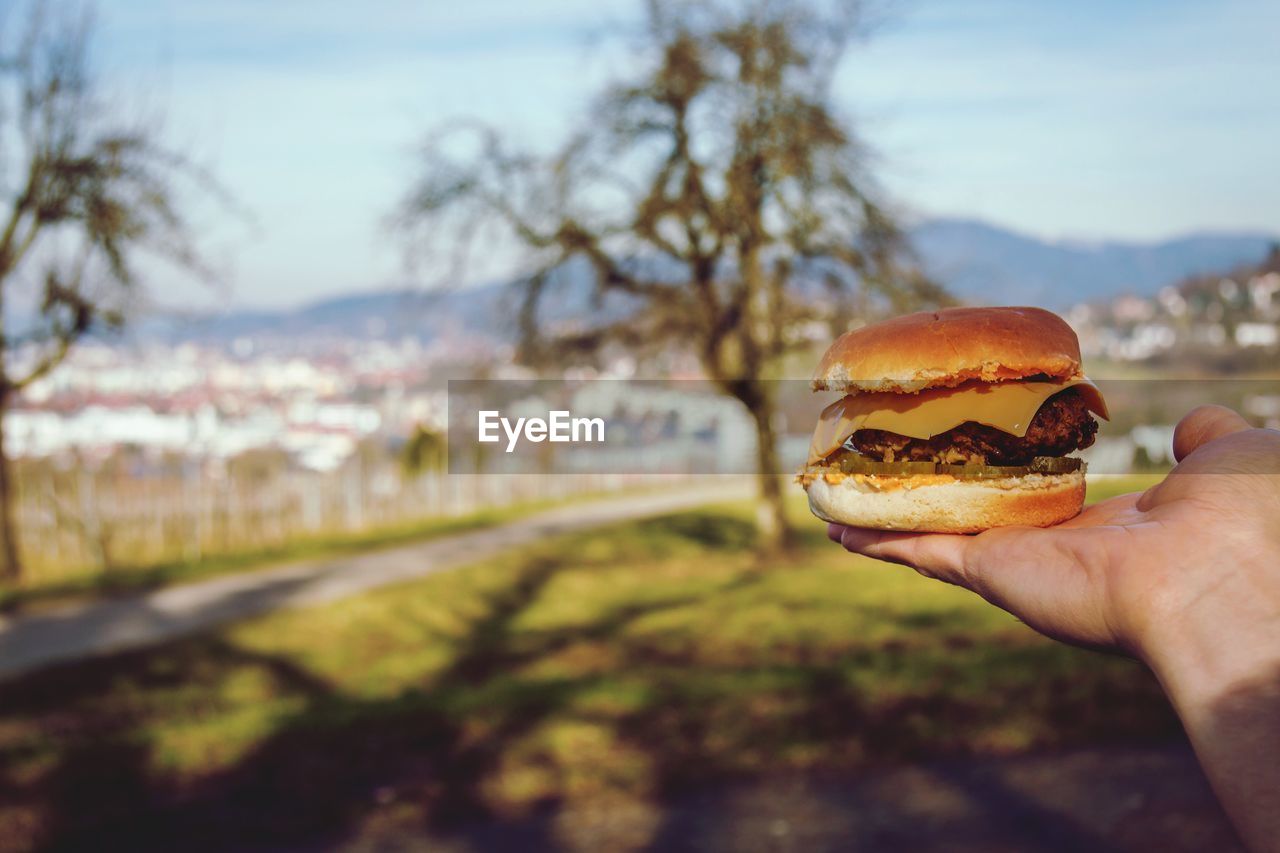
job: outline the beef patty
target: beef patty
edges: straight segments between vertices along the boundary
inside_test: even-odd
[[[1088,448],[1094,442],[1097,426],[1083,399],[1071,388],[1053,396],[1043,404],[1033,419],[1025,435],[1021,438],[998,429],[971,421],[928,439],[917,439],[882,430],[867,429],[855,432],[844,445],[879,461],[933,461],[951,464],[972,463],[994,465],[1026,465],[1036,456],[1064,456],[1078,449]]]

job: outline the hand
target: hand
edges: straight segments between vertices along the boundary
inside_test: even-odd
[[[1005,527],[972,536],[883,532],[830,524],[829,536],[849,550],[915,568],[921,574],[966,587],[1049,636],[1076,644],[1122,651],[1144,659],[1158,651],[1169,628],[1200,620],[1240,629],[1252,624],[1260,630],[1280,612],[1280,432],[1250,428],[1236,412],[1208,405],[1190,413],[1175,430],[1174,451],[1179,464],[1165,480],[1145,492],[1117,497],[1085,509],[1078,517],[1052,528]]]
[[[1040,632],[1070,643],[1128,653],[1150,664],[1178,709],[1215,787],[1246,838],[1263,847],[1280,840],[1280,750],[1275,735],[1280,723],[1280,432],[1251,428],[1236,412],[1210,405],[1192,411],[1177,425],[1173,445],[1178,464],[1164,481],[1142,493],[1121,496],[1087,508],[1078,517],[1052,528],[1003,527],[972,536],[884,532],[830,525],[829,536],[852,551],[915,568],[921,574],[963,586],[1017,616]]]

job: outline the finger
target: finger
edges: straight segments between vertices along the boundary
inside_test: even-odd
[[[842,531],[841,544],[848,550],[874,558],[909,566],[929,577],[963,585],[964,553],[969,537],[957,535],[879,531],[846,526]]]
[[[975,536],[936,534],[889,533],[847,527],[841,539],[846,548],[869,556],[911,566],[922,574],[964,587],[1051,637],[1089,646],[1108,646],[1115,639],[1102,613],[1094,566],[1103,565],[1111,543],[1105,531],[1119,528],[1056,528],[1009,527],[992,529]]]
[[[874,558],[909,566],[923,575],[963,587],[1002,607],[1017,610],[1018,602],[1027,599],[1025,585],[1036,577],[1041,580],[1055,575],[1071,562],[1058,547],[1058,531],[1031,527],[1008,527],[989,530],[976,536],[876,531],[850,527],[845,529],[841,541],[846,549]]]
[[[827,533],[828,537],[831,541],[839,543],[846,528],[845,526],[837,523],[828,523]]]
[[[1241,416],[1231,409],[1216,405],[1207,405],[1198,407],[1185,416],[1176,426],[1173,441],[1173,449],[1176,460],[1180,462],[1198,448],[1218,438],[1251,428],[1249,423]]]

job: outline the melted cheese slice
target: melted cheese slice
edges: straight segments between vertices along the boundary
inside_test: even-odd
[[[1086,379],[1050,382],[1012,382],[968,385],[949,389],[931,389],[915,394],[883,393],[860,393],[843,397],[822,412],[811,443],[808,464],[815,464],[840,447],[849,436],[861,429],[879,429],[918,439],[928,439],[971,420],[1023,438],[1036,413],[1048,398],[1068,388],[1077,388],[1090,410],[1104,419],[1110,419],[1105,402],[1096,386]]]

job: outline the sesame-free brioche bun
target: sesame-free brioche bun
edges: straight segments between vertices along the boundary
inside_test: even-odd
[[[1073,379],[1082,376],[1078,337],[1066,322],[1050,311],[1033,307],[967,307],[915,313],[854,329],[837,339],[820,361],[812,381],[814,390],[835,390],[845,394],[880,391],[911,393],[934,387],[953,387],[970,380],[997,382],[1041,375],[1054,379]]]
[[[834,484],[819,475],[806,485],[811,511],[819,518],[844,525],[883,530],[949,533],[974,533],[996,527],[1016,525],[1047,527],[1069,519],[1081,512],[1085,495],[1084,472],[1050,475],[1036,474],[992,480],[954,480],[938,483],[935,478],[877,478],[879,488],[850,476]]]

